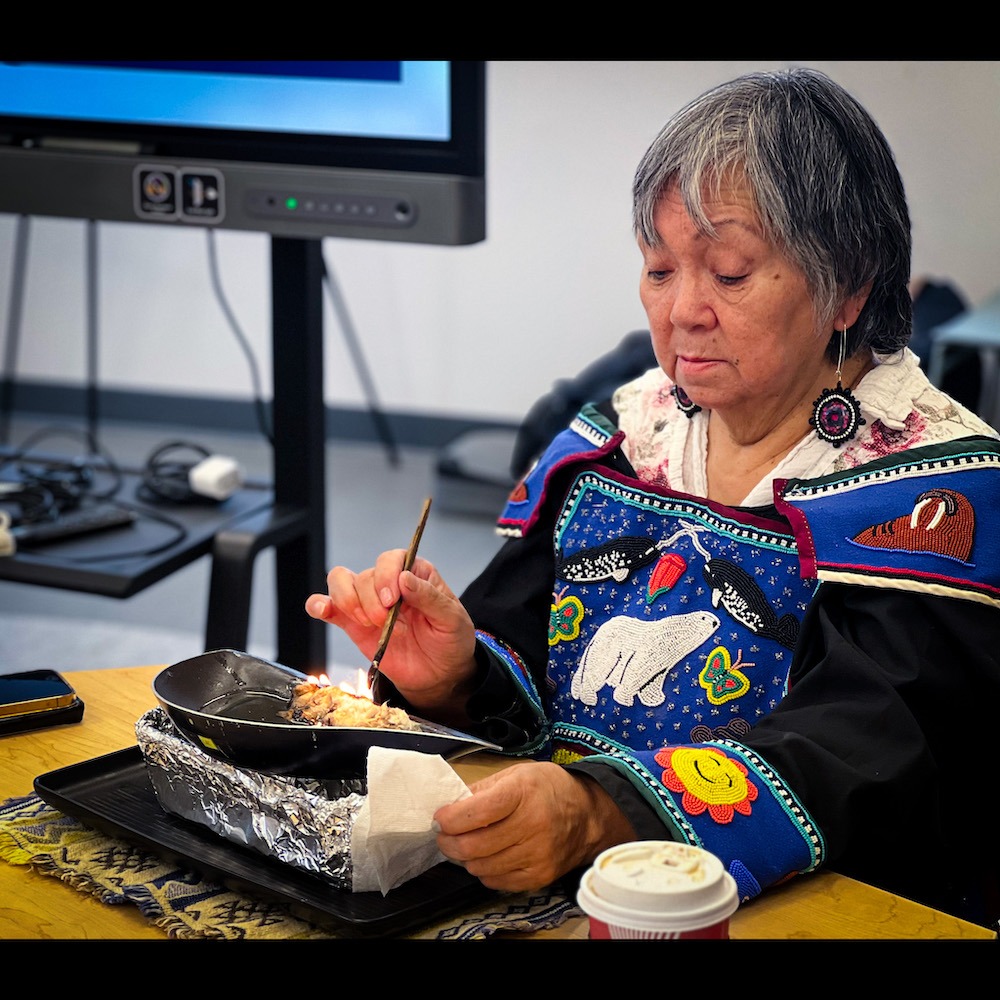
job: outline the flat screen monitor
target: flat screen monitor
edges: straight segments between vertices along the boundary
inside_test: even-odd
[[[0,62],[0,213],[181,226],[210,226],[292,237],[348,237],[447,245],[471,244],[485,239],[485,63],[472,61],[68,61]]]

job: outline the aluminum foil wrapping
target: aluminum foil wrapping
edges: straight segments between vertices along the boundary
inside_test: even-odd
[[[275,776],[234,766],[210,757],[178,732],[162,707],[147,711],[136,724],[136,735],[157,800],[164,810],[207,827],[221,837],[327,879],[338,888],[354,890],[350,835],[366,797],[363,779],[331,781]]]

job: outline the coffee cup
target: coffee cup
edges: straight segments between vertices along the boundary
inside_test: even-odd
[[[730,917],[739,905],[738,891],[735,881],[716,856],[701,848],[672,841],[636,841],[615,846],[601,853],[582,877],[576,901],[589,918],[591,939],[643,939],[728,938]]]

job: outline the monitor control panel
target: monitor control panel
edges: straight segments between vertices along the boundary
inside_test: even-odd
[[[252,189],[247,192],[245,207],[248,213],[262,217],[305,222],[342,223],[355,225],[406,229],[415,223],[417,216],[416,206],[408,198],[392,195],[365,194],[267,189]]]

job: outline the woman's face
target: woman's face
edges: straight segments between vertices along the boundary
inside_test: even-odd
[[[763,238],[752,203],[743,189],[723,189],[717,199],[705,203],[705,211],[719,234],[717,240],[699,233],[673,188],[663,197],[654,218],[663,245],[654,249],[640,242],[643,258],[640,296],[648,317],[654,350],[660,366],[699,406],[719,412],[723,419],[748,420],[755,425],[779,422],[804,403],[810,404],[829,375],[829,363],[823,358],[828,336],[818,336],[816,315],[803,273]]]

